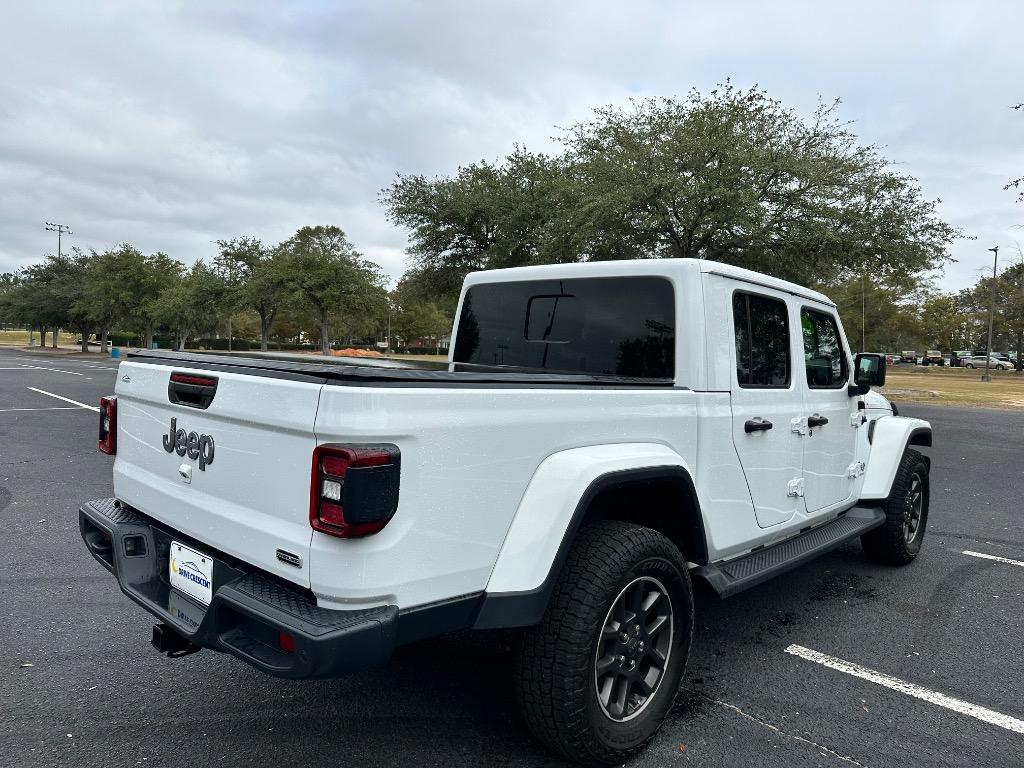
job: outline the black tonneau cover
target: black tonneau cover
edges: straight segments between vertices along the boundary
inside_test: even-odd
[[[127,352],[127,359],[143,363],[230,372],[352,386],[367,385],[478,386],[541,387],[673,387],[672,379],[627,377],[608,374],[559,373],[540,369],[439,362],[352,357],[334,357],[255,352],[229,354],[197,353],[137,349]]]

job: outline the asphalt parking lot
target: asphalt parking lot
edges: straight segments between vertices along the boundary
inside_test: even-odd
[[[265,676],[226,656],[205,652],[179,660],[166,660],[148,645],[152,619],[121,594],[112,578],[88,555],[78,535],[77,506],[84,500],[112,495],[109,457],[96,452],[96,401],[113,390],[115,365],[107,359],[56,358],[2,348],[0,365],[0,766],[302,766],[385,765],[450,766],[560,764],[535,745],[514,711],[507,645],[471,637],[430,641],[401,650],[389,667],[338,681],[286,682]],[[931,420],[935,430],[931,515],[922,555],[909,568],[889,569],[868,564],[854,544],[728,601],[698,595],[696,635],[685,684],[674,714],[636,765],[769,766],[1018,766],[1024,763],[1024,534],[1022,523],[1024,412],[904,406],[901,412]]]

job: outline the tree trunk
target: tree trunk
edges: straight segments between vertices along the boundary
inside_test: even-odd
[[[328,323],[326,315],[322,315],[320,321],[321,345],[321,353],[324,355],[329,355],[328,327]]]
[[[101,354],[105,354],[107,351],[107,346],[108,330],[104,327],[101,332]]]
[[[88,344],[88,339],[89,333],[87,329],[82,329],[81,350],[83,353],[87,353],[89,351]]]
[[[273,318],[270,315],[260,314],[261,334],[261,351],[268,351],[268,346],[269,330]]]
[[[154,333],[152,327],[146,329],[145,334],[145,349],[152,349],[153,337]]]
[[[53,332],[52,336],[52,340],[51,349],[58,349],[58,340],[61,329],[58,326]]]

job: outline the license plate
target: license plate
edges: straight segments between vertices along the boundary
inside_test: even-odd
[[[210,605],[213,591],[212,579],[213,573],[213,558],[172,540],[169,559],[169,578],[171,586],[204,605]]]

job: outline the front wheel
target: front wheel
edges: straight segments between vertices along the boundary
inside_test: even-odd
[[[582,529],[568,557],[541,624],[526,631],[516,661],[517,695],[526,723],[541,742],[570,759],[590,766],[619,765],[642,748],[658,730],[675,700],[686,663],[693,631],[693,596],[685,559],[673,542],[652,529],[619,521],[600,521]]]
[[[974,365],[970,363],[966,363],[964,367],[969,369],[973,369],[975,367]]]
[[[878,562],[891,565],[904,565],[912,561],[920,551],[925,532],[928,517],[930,489],[929,480],[929,466],[923,455],[907,447],[898,468],[891,491],[883,506],[887,520],[882,525],[863,535],[861,539],[865,551],[869,558]]]

